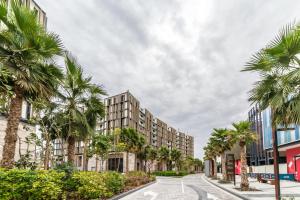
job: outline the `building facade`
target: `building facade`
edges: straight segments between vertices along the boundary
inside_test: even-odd
[[[252,143],[252,144],[247,147],[248,164],[252,166],[257,166],[264,165],[272,163],[272,154],[271,154],[265,150],[263,143],[264,143],[263,136],[262,118],[262,114],[260,110],[258,105],[254,105],[248,113],[248,118],[251,123],[251,130],[256,133],[257,141]]]
[[[132,95],[128,90],[126,92],[106,98],[104,101],[106,113],[104,117],[99,124],[99,131],[106,134],[111,132],[118,128],[120,129],[125,128],[133,128],[139,133],[143,135],[145,139],[147,144],[152,146],[157,149],[164,146],[171,150],[176,148],[180,150],[184,158],[189,156],[194,158],[194,138],[184,133],[178,131],[159,118],[154,117],[152,113],[147,109],[141,107],[139,100]],[[123,163],[123,171],[127,170],[126,169],[125,154],[120,154],[120,159],[119,163]],[[133,168],[131,163],[131,169],[136,169],[140,166],[133,166]],[[111,162],[109,157],[108,168]],[[116,159],[115,155],[112,159]],[[141,165],[141,164],[137,162],[137,165]],[[135,157],[132,154],[131,157]]]
[[[248,149],[249,161],[251,167],[252,165],[254,169],[258,169],[262,167],[265,169],[272,169],[272,167],[268,167],[273,164],[272,137],[272,131],[271,110],[267,109],[262,111],[255,107],[250,110],[249,115],[249,120],[254,123],[252,125],[253,130],[257,133],[258,137],[258,141],[250,145]],[[300,181],[300,125],[291,124],[288,130],[282,130],[283,127],[279,126],[276,128],[281,129],[277,131],[280,171],[281,177],[283,180],[286,176],[290,180],[295,180]],[[268,170],[262,172],[265,174],[272,174],[273,171]]]

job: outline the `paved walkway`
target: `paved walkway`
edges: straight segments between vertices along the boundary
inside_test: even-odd
[[[274,200],[275,196],[275,187],[276,186],[265,183],[260,183],[256,180],[258,179],[250,178],[249,177],[250,187],[253,188],[260,190],[261,191],[252,191],[242,192],[235,189],[233,188],[238,187],[239,187],[240,183],[240,176],[236,176],[236,187],[232,184],[221,184],[216,180],[212,180],[210,179],[208,180],[228,190],[232,193],[236,193],[242,195],[247,198],[253,200]],[[280,180],[281,186],[281,191],[282,197],[294,197],[295,200],[300,200],[300,183],[298,182]],[[218,173],[218,177],[220,177],[220,179],[222,175]],[[289,200],[289,198],[286,199]]]
[[[161,177],[157,177],[157,182],[147,187],[133,193],[121,199],[123,200],[237,200],[240,199],[224,191],[213,185],[205,180],[204,176],[199,174],[189,175],[182,178]]]

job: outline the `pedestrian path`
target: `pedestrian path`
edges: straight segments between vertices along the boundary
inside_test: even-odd
[[[142,189],[130,194],[127,196],[122,198],[122,200],[238,200],[240,199],[224,191],[206,181],[200,174],[195,174],[193,175],[189,175],[182,178],[162,177],[157,177],[157,181],[156,183]]]
[[[241,179],[240,176],[236,176],[236,187],[232,184],[222,184],[218,183],[218,180],[213,180],[206,178],[207,179],[214,184],[219,186],[223,188],[232,193],[244,196],[248,199],[255,200],[274,200],[275,196],[275,187],[276,186],[265,183],[260,183],[256,180],[258,179],[250,178],[249,179],[250,187],[261,191],[239,191],[234,188],[239,187]],[[282,197],[284,197],[288,200],[290,199],[295,200],[300,200],[300,183],[298,182],[288,181],[282,180],[280,181],[281,187],[281,191]],[[218,177],[220,178],[223,176],[220,174],[218,174]]]

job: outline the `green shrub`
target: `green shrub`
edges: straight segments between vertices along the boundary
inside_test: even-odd
[[[172,171],[155,171],[157,172],[153,172],[152,174],[158,176],[171,176],[180,177],[185,176],[189,174],[187,171],[178,171],[180,172]]]
[[[78,196],[77,198],[80,199],[98,199],[102,197],[110,196],[111,194],[107,189],[105,186],[104,179],[99,173],[95,172],[77,172],[73,174],[72,179],[73,183],[74,183],[76,188],[76,192]]]
[[[121,192],[155,180],[155,176],[149,176],[143,172],[130,172],[124,175],[116,172],[103,172],[105,173],[74,171],[67,166],[60,170],[36,170],[36,171],[24,169],[23,170],[17,169],[8,170],[0,169],[0,199],[7,200],[34,200],[32,199],[47,200],[66,199],[71,200],[106,199],[112,197],[112,196]]]
[[[33,199],[58,199],[62,194],[62,184],[61,179],[64,175],[64,173],[60,173],[53,171],[42,171],[22,170],[16,169],[8,170],[4,170],[0,169],[0,199],[6,200],[10,200],[12,199],[16,200]]]
[[[125,184],[125,180],[123,175],[119,173],[115,172],[105,172],[100,174],[103,176],[106,188],[109,189],[107,190],[113,193],[113,194],[117,194],[121,192],[124,188]]]
[[[32,187],[29,191],[31,195],[30,194],[30,199],[50,200],[51,199],[55,200],[62,196],[63,192],[63,184],[62,179],[65,175],[64,173],[51,170],[52,171],[40,171],[37,173],[37,177],[35,181],[33,182]]]

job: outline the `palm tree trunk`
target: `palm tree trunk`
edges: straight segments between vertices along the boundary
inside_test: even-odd
[[[126,172],[129,172],[129,152],[126,152]]]
[[[241,182],[240,186],[242,191],[248,191],[249,189],[249,184],[247,172],[247,168],[246,151],[246,145],[242,145],[244,146],[241,146],[241,155],[240,153],[241,159]]]
[[[101,170],[103,173],[104,169],[104,157],[102,157],[101,160]]]
[[[23,100],[21,92],[17,89],[16,88],[15,95],[11,100],[7,122],[6,134],[4,140],[3,152],[2,154],[1,167],[8,168],[13,168],[13,167],[16,145],[18,135],[17,134],[21,116],[22,102]]]
[[[65,161],[65,148],[64,139],[61,139],[61,148],[62,160],[63,164]]]
[[[213,171],[214,169],[213,173],[213,177],[216,178],[217,178],[217,161],[216,156],[213,160],[214,164],[212,165],[214,166]]]
[[[213,167],[214,169],[214,164],[212,159],[209,160],[210,164],[209,174],[212,178],[213,176],[214,171]]]
[[[45,152],[44,165],[44,169],[47,170],[49,169],[49,165],[50,151],[50,141],[48,133],[46,133],[46,147]]]
[[[75,137],[70,135],[68,138],[68,162],[71,164],[75,165]]]
[[[273,150],[274,166],[275,184],[275,194],[276,200],[279,200],[281,197],[280,184],[279,173],[279,154],[278,149],[277,132],[276,125],[273,125],[272,123],[272,132]],[[273,117],[273,112],[272,115]],[[273,123],[273,120],[272,121]]]
[[[137,160],[136,155],[138,154],[134,154],[134,171],[138,170],[137,169]]]
[[[221,156],[222,171],[223,180],[227,181],[229,179],[227,179],[226,164],[226,158],[225,160],[226,157],[224,152]]]
[[[95,168],[96,172],[98,172],[98,168],[99,158],[97,154],[96,157],[96,170]]]
[[[18,150],[19,154],[20,159],[22,155],[21,148],[21,139],[18,135],[19,145],[19,146]]]
[[[85,140],[84,143],[83,160],[83,170],[86,171],[87,171],[88,158],[87,157],[87,140]]]

